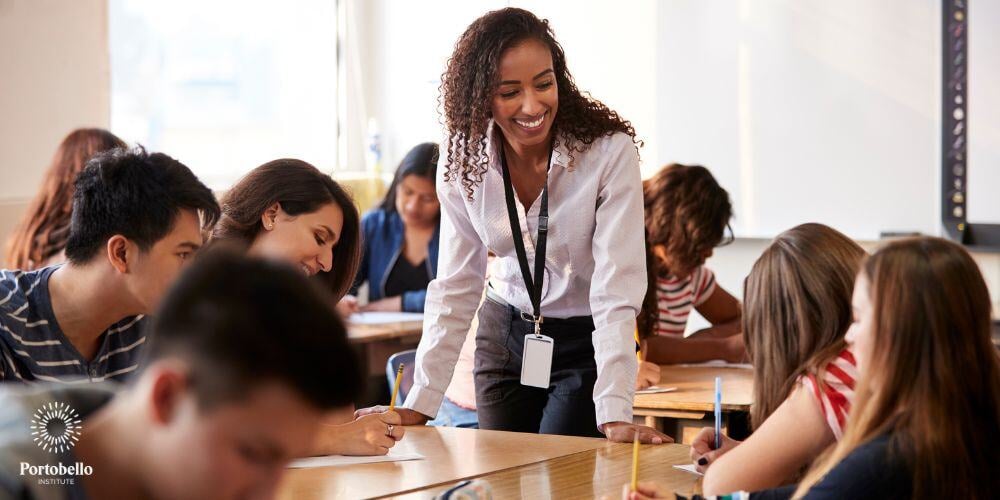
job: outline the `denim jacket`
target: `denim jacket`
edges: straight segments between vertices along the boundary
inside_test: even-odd
[[[380,208],[376,208],[365,215],[362,220],[364,251],[362,261],[351,293],[356,295],[361,284],[367,281],[369,285],[369,301],[375,301],[384,298],[386,281],[391,270],[401,256],[404,237],[404,223],[397,212],[390,213]],[[405,292],[402,296],[402,310],[408,312],[423,312],[426,293],[426,290]],[[433,280],[436,276],[439,241],[439,228],[437,228],[428,246],[427,269],[429,277]]]

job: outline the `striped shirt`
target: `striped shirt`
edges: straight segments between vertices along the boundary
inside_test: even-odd
[[[842,438],[847,418],[854,396],[855,383],[858,377],[855,357],[849,349],[844,349],[835,359],[828,363],[824,371],[822,388],[817,383],[816,374],[809,374],[800,378],[800,382],[813,394],[820,406],[826,421],[838,441]]]
[[[657,303],[659,311],[657,325],[655,331],[656,335],[683,336],[691,310],[703,304],[711,296],[715,289],[716,283],[713,272],[704,266],[700,266],[685,278],[670,277],[657,279]]]
[[[109,327],[100,337],[100,347],[92,360],[85,359],[62,332],[53,313],[48,286],[49,278],[60,266],[56,265],[29,272],[5,270],[0,271],[0,381],[34,382],[38,381],[72,383],[123,380],[137,368],[145,339],[143,315],[127,317]]]

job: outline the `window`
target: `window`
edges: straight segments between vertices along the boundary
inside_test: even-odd
[[[123,139],[144,145],[148,150],[165,152],[189,166],[212,189],[226,189],[255,166],[284,156],[302,159],[329,173],[336,166],[338,137],[337,0],[296,0],[292,2],[245,2],[234,0],[149,2],[140,0],[109,0],[111,73],[111,129]]]

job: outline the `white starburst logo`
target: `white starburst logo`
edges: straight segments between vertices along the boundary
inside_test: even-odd
[[[62,453],[71,449],[79,439],[82,429],[80,416],[74,409],[65,403],[57,402],[51,402],[45,404],[35,412],[31,420],[31,434],[35,443],[47,452]]]

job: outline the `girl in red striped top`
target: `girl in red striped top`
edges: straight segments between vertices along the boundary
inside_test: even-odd
[[[722,447],[713,451],[715,436],[712,428],[703,429],[692,444],[691,457],[705,473],[703,489],[706,496],[741,490],[755,491],[787,484],[797,480],[804,469],[825,449],[842,436],[853,396],[857,370],[854,356],[847,348],[844,337],[851,323],[851,299],[855,278],[865,254],[863,249],[843,234],[821,224],[803,224],[778,236],[755,263],[745,283],[743,328],[754,369],[754,403],[750,412],[754,433],[741,443],[722,435]]]
[[[738,300],[716,284],[714,274],[703,264],[716,247],[732,241],[731,230],[727,235],[732,209],[728,194],[705,167],[673,164],[666,167],[644,183],[644,198],[648,280],[646,296],[638,320],[639,337],[643,339],[646,361],[662,364],[705,361],[719,359],[734,362],[743,360],[745,352],[739,326],[740,308]],[[684,334],[691,310],[696,310],[713,325],[685,339]]]

